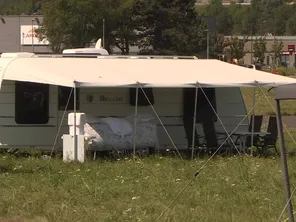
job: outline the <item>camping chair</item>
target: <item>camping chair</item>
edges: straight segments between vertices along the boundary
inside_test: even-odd
[[[254,118],[254,129],[253,126],[253,116],[252,114],[249,125],[248,132],[252,132],[252,127],[254,132],[260,132],[261,130],[263,119],[263,115],[255,115]],[[259,135],[253,135],[253,146],[254,146],[258,149],[259,144],[260,146],[259,139]],[[251,147],[252,145],[252,135],[248,135],[246,138],[245,146],[247,147]],[[238,141],[242,139],[241,136],[242,135],[237,135],[238,136],[236,140],[235,144],[238,144]],[[236,135],[235,132],[233,135]]]
[[[260,136],[260,142],[259,147],[261,147],[261,153],[263,154],[265,150],[266,150],[269,148],[274,148],[277,155],[279,155],[278,151],[276,147],[276,144],[278,135],[277,120],[275,116],[270,116],[267,131],[270,134],[268,134],[264,136]]]
[[[260,132],[261,130],[263,119],[263,115],[255,115],[254,118],[254,129],[253,126],[253,114],[251,117],[248,131],[251,132],[253,127],[253,132]],[[259,143],[259,135],[253,135],[253,146],[258,147]],[[251,147],[252,143],[252,135],[249,135],[246,140],[246,147]]]
[[[228,140],[226,134],[220,134],[222,133],[218,133],[224,137],[220,137],[216,136],[218,135],[215,128],[215,124],[212,116],[210,115],[206,116],[205,115],[203,119],[202,117],[202,126],[204,134],[204,140],[205,140],[203,144],[206,148],[207,152],[215,152],[219,147],[222,142],[224,143],[220,149],[221,149],[222,152],[223,148],[227,148],[226,149],[232,148],[229,143],[229,138]],[[219,145],[219,140],[223,141],[221,142]],[[226,138],[227,140],[225,143],[224,141],[226,140]]]

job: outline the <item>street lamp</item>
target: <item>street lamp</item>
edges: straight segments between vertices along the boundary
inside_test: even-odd
[[[102,28],[103,30],[102,29],[103,33],[103,48],[105,48],[105,20],[103,17],[103,24]]]
[[[207,59],[209,59],[209,29],[204,30],[207,32]]]
[[[34,33],[35,33],[33,24],[34,24],[35,19],[32,19],[31,27],[32,33],[31,37],[32,49],[33,54],[34,52]]]
[[[33,19],[32,20],[32,24],[31,24],[32,26],[31,30],[32,28],[32,37],[31,35],[32,41],[32,51],[34,54],[34,43],[35,33],[34,26],[34,22],[35,20],[38,25],[40,22],[38,18],[37,17]]]

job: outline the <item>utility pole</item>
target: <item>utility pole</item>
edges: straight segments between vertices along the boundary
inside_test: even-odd
[[[103,17],[103,48],[105,48],[105,20]]]
[[[253,21],[252,10],[252,6],[250,10],[251,10],[251,64],[253,64]]]
[[[207,34],[207,59],[209,59],[209,29],[206,30]]]
[[[273,32],[274,40],[273,38],[274,42],[274,47],[273,45],[274,53],[274,67],[276,64],[276,44],[275,46],[276,41],[276,37],[275,22],[275,15],[274,13],[273,26]]]
[[[32,32],[31,39],[32,43],[31,41],[32,45],[32,51],[34,54],[34,39],[35,35],[34,24],[33,24],[35,20],[36,19],[32,19],[32,25],[31,23],[32,28],[31,26]]]

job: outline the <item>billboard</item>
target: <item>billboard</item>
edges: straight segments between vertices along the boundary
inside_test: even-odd
[[[21,31],[20,36],[21,34],[20,40],[21,38],[21,45],[49,45],[49,43],[47,39],[46,38],[41,41],[38,38],[36,33],[35,32],[36,28],[37,30],[39,26],[37,25],[22,25],[20,28]]]

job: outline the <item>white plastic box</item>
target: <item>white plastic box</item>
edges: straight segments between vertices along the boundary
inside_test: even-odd
[[[76,161],[75,155],[74,138],[74,136],[65,134],[67,135],[63,135],[62,140],[63,138],[63,161],[66,162]],[[82,162],[82,163],[85,162],[85,155],[84,136],[82,135],[78,135],[76,136],[77,140],[77,161]]]
[[[85,113],[76,113],[76,135],[84,135],[84,126],[86,122],[86,117]],[[70,135],[74,136],[74,130],[75,132],[74,123],[75,123],[74,118],[74,113],[69,113],[68,116],[69,134]]]

